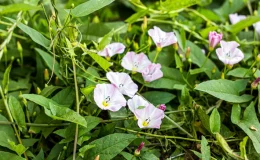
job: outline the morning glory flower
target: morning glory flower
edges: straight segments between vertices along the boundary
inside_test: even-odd
[[[124,106],[126,106],[126,101],[124,97],[117,88],[117,87],[111,84],[97,84],[94,90],[94,99],[98,107],[102,109],[103,110],[117,111],[123,107]]]
[[[244,57],[244,55],[243,53],[240,49],[236,48],[240,45],[237,42],[233,41],[228,42],[224,41],[220,41],[221,48],[217,48],[216,51],[218,58],[225,64],[227,64],[232,65],[237,63],[241,61]]]
[[[174,33],[175,32],[166,32],[162,31],[159,27],[155,26],[154,25],[154,29],[149,29],[148,32],[149,35],[153,40],[157,47],[162,48],[168,46],[172,44],[177,43],[177,39]]]
[[[156,64],[152,63],[153,64],[148,65],[144,70],[142,73],[142,75],[144,79],[146,82],[150,82],[158,79],[162,77],[163,77],[163,72],[161,70],[161,66],[160,64]]]
[[[133,98],[128,100],[127,104],[131,112],[135,114],[135,111],[138,109],[144,108],[148,106],[149,104],[149,102],[145,100],[145,99],[138,95],[135,95]]]
[[[125,46],[121,43],[116,42],[114,43],[108,44],[103,50],[98,52],[98,55],[106,57],[107,59],[111,59],[109,58],[116,54],[120,54],[124,52],[125,48]]]
[[[209,32],[209,37],[208,35],[209,41],[209,46],[212,51],[218,43],[222,40],[222,34],[220,33],[219,35],[217,32],[213,31],[214,32]]]
[[[159,129],[162,122],[162,120],[164,117],[164,111],[155,107],[151,104],[149,104],[149,105],[142,109],[139,109],[135,110],[135,115],[138,120],[138,126],[141,128],[155,128]]]
[[[106,75],[106,76],[110,82],[118,88],[121,93],[130,97],[133,97],[137,91],[138,89],[138,87],[133,81],[129,75],[125,73],[113,72],[108,72]]]
[[[236,13],[232,14],[229,14],[229,16],[231,24],[235,24],[244,19],[246,19],[246,16],[244,15],[239,15]]]
[[[133,74],[137,72],[138,72],[142,73],[145,68],[150,64],[151,64],[151,62],[148,58],[144,53],[137,54],[134,52],[127,52],[125,56],[123,57],[121,65],[126,69],[132,71]]]

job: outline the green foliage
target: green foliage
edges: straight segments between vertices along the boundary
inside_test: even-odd
[[[220,79],[222,80],[212,80],[200,83],[201,84],[197,85],[195,89],[201,91],[205,92],[220,99],[230,102],[237,103],[241,103],[250,101],[253,97],[250,95],[244,94],[240,96],[239,94],[244,90],[245,90],[247,84],[247,80],[239,80],[235,81],[225,80]]]
[[[104,160],[110,160],[116,156],[118,154],[126,147],[135,139],[136,139],[136,136],[131,134],[118,133],[114,133],[114,134],[109,135],[96,140],[88,144],[91,145],[95,145],[95,147],[88,150],[88,151],[85,156],[89,158],[90,159],[94,159],[98,154]]]
[[[210,123],[210,128],[211,132],[215,134],[215,133],[219,133],[220,131],[221,123],[220,119],[220,115],[217,109],[215,108],[212,112],[209,119]]]

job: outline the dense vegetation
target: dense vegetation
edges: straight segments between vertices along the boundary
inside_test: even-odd
[[[0,159],[19,160],[29,159],[36,160],[70,159],[99,160],[141,160],[200,159],[204,160],[229,159],[242,159],[247,160],[260,159],[260,95],[260,72],[259,68],[260,60],[259,48],[260,42],[260,3],[256,0],[124,0],[9,0],[0,0],[0,7],[0,155]]]

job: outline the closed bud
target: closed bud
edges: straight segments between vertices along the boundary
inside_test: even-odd
[[[72,3],[71,6],[72,10],[74,7],[74,3]]]
[[[260,62],[260,54],[258,54],[256,58],[256,61],[259,62]]]
[[[17,41],[17,48],[20,53],[23,52],[23,49],[19,41]]]
[[[67,150],[67,146],[63,146],[63,150]]]
[[[146,143],[142,142],[141,143],[135,151],[134,154],[135,156],[139,156],[140,154],[140,152],[144,146],[144,144]]]
[[[142,27],[143,32],[145,32],[147,28],[147,17],[145,15],[144,18],[141,28]]]
[[[257,88],[260,81],[260,77],[256,78],[251,84],[251,88],[253,89],[256,89]]]
[[[173,46],[173,47],[177,52],[178,48],[178,43],[174,43]]]
[[[100,155],[97,155],[95,158],[95,160],[99,160],[100,159]]]
[[[33,116],[36,116],[37,113],[35,112],[33,112]]]
[[[192,62],[191,58],[188,58],[188,62],[191,63],[192,63]]]
[[[36,93],[39,94],[41,93],[41,90],[38,86],[36,89]]]
[[[7,52],[7,48],[8,47],[4,46],[3,53],[6,54]]]
[[[140,49],[139,48],[139,46],[137,42],[133,42],[133,48],[136,50]]]
[[[216,67],[214,67],[211,72],[214,74],[215,72],[216,74]]]
[[[189,59],[190,55],[190,47],[188,47],[185,54],[186,59]]]
[[[129,24],[127,30],[129,32],[131,32],[132,28],[132,26],[133,25]]]
[[[131,40],[128,38],[127,37],[126,42],[129,46],[131,44]]]
[[[147,41],[148,45],[151,46],[152,45],[152,41],[150,37],[149,37]]]
[[[55,80],[55,84],[56,86],[59,85],[59,79],[56,75]]]
[[[256,10],[255,9],[253,13],[255,17],[256,16],[258,15],[258,11]]]
[[[225,75],[222,71],[221,75],[221,79],[225,79]]]
[[[95,16],[94,17],[92,21],[94,23],[100,23],[99,17],[97,15]]]
[[[49,73],[48,69],[45,69],[44,72],[44,80],[47,81],[49,80]]]
[[[160,104],[158,108],[164,111],[166,110],[166,105],[165,104],[161,104],[161,106]]]

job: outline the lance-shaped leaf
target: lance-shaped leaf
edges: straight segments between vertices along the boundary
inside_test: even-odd
[[[201,83],[197,85],[195,89],[201,91],[205,92],[212,95],[213,96],[226,101],[236,103],[241,103],[250,101],[253,97],[250,95],[248,95],[244,94],[240,96],[240,92],[244,90],[245,90],[247,84],[247,80],[239,80],[233,81],[224,79],[220,79],[218,80],[212,80],[204,82]]]
[[[260,125],[257,117],[256,112],[254,108],[254,103],[252,102],[245,110],[243,116],[243,118],[239,118],[241,117],[241,107],[237,104],[233,105],[232,110],[231,119],[232,123],[233,123],[239,126],[249,137],[251,139],[255,149],[258,152],[256,153],[260,153]]]

